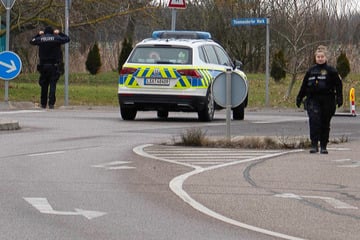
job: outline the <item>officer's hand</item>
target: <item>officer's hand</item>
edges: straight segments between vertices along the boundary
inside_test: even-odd
[[[55,35],[59,34],[60,31],[57,29],[55,29],[54,32],[54,34],[57,34]]]
[[[337,106],[340,107],[343,105],[343,101],[342,98],[338,98],[337,101]]]
[[[296,100],[296,105],[299,109],[300,108],[302,101],[302,99],[298,98]]]
[[[39,30],[39,35],[43,35],[44,33],[45,32],[41,30],[40,32]]]

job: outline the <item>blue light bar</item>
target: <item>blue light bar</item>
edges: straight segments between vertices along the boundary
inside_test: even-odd
[[[197,31],[176,31],[163,30],[159,31],[154,31],[152,34],[152,38],[157,39],[211,39],[211,35],[209,32]]]

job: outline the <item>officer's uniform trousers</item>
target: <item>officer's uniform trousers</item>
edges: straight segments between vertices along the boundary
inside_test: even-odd
[[[335,98],[334,94],[322,95],[309,96],[306,101],[306,107],[309,118],[310,137],[312,144],[318,145],[317,144],[320,140],[320,146],[326,147],[329,140],[330,125],[331,119],[334,114],[336,109]]]
[[[56,85],[59,78],[60,77],[59,68],[58,64],[42,63],[41,63],[39,67],[40,76],[39,80],[39,84],[41,87],[41,105],[44,109],[45,108],[47,104],[47,100],[49,101],[48,103],[49,107],[53,107],[55,105],[56,99]]]

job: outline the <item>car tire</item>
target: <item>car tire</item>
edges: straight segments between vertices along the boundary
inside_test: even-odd
[[[120,105],[120,113],[123,120],[134,120],[136,116],[137,112],[137,109],[133,107],[123,106],[125,105]]]
[[[233,110],[233,119],[236,120],[244,120],[245,111],[245,107],[243,103],[241,104],[235,108]]]
[[[157,113],[157,117],[161,119],[167,119],[169,114],[170,113],[166,110],[158,110]]]
[[[198,117],[200,121],[204,122],[208,122],[212,121],[214,116],[215,106],[214,100],[210,90],[209,90],[206,97],[205,107],[201,110],[198,113]],[[211,89],[210,87],[209,89]]]

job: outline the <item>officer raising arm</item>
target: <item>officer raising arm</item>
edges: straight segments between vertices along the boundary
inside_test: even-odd
[[[40,74],[39,80],[39,84],[41,87],[41,97],[40,102],[42,108],[46,108],[48,103],[50,109],[53,109],[56,101],[56,85],[62,71],[62,63],[63,61],[61,45],[69,42],[70,38],[65,34],[56,29],[54,30],[52,27],[48,26],[43,31],[39,31],[39,33],[31,39],[30,44],[39,46],[39,56],[40,62],[38,65],[38,70]]]
[[[327,65],[327,50],[325,46],[319,46],[315,53],[315,60],[316,64],[307,71],[305,75],[299,92],[296,99],[296,104],[298,108],[301,105],[303,98],[306,97],[305,103],[309,120],[311,146],[310,153],[314,153],[318,152],[318,143],[320,140],[320,153],[327,154],[328,152],[326,148],[329,140],[330,124],[331,119],[335,112],[336,106],[340,107],[343,103],[342,86],[342,82],[336,69],[334,67]]]

